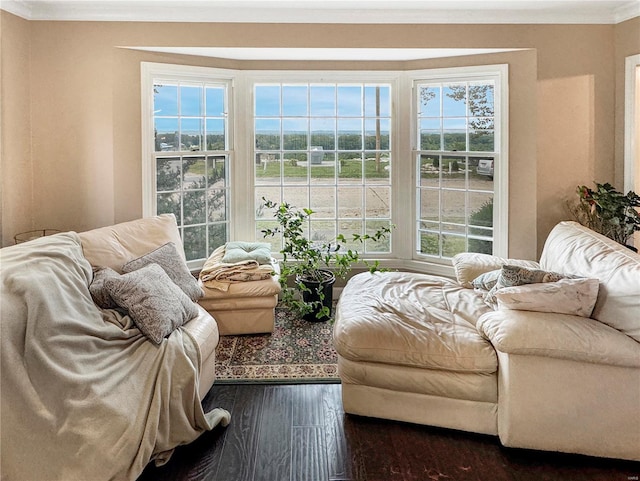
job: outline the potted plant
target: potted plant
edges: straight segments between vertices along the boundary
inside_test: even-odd
[[[283,304],[305,319],[311,321],[325,321],[331,318],[332,297],[332,287],[337,277],[344,279],[354,263],[363,262],[371,272],[380,270],[378,261],[368,262],[360,259],[358,251],[346,248],[347,238],[340,233],[333,241],[314,242],[305,236],[305,228],[313,212],[310,208],[299,209],[285,202],[278,204],[263,197],[264,207],[274,210],[278,227],[262,229],[263,237],[268,238],[282,234],[283,244],[281,249],[282,259],[279,281],[282,288],[281,297]],[[364,240],[380,241],[392,230],[388,227],[383,227],[371,235],[352,234],[352,241],[364,244]]]
[[[630,190],[626,195],[617,191],[608,183],[603,184],[595,183],[595,190],[583,185],[577,187],[578,203],[571,207],[571,212],[577,221],[593,230],[606,236],[625,246],[637,251],[637,248],[627,245],[628,240],[636,231],[640,231],[640,214],[636,208],[640,206],[640,196]]]

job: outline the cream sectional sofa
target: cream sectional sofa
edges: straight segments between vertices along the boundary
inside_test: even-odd
[[[125,222],[88,231],[79,234],[82,245],[84,255],[93,267],[109,267],[120,273],[122,268],[125,263],[148,253],[169,242],[173,242],[178,248],[179,254],[184,258],[185,254],[174,214],[163,214],[157,216]],[[184,325],[183,327],[198,345],[201,360],[199,368],[199,396],[203,399],[215,381],[215,349],[219,341],[219,329],[216,321],[201,305],[197,304],[198,316]]]
[[[195,285],[194,297],[202,293],[186,266],[174,215],[163,215],[80,233],[66,232],[0,249],[1,304],[1,407],[2,479],[29,480],[88,480],[99,479],[136,480],[151,459],[158,464],[166,463],[175,447],[195,440],[202,432],[230,422],[230,413],[217,407],[205,413],[201,402],[215,379],[215,350],[219,337],[216,321],[186,293]],[[104,306],[107,297],[98,294],[103,288],[118,305]],[[99,286],[100,273],[111,276]],[[97,268],[108,267],[126,275]],[[152,257],[154,265],[141,265]],[[183,278],[174,277],[181,270]]]
[[[496,435],[505,446],[539,449],[636,460],[640,460],[640,255],[576,223],[563,221],[552,230],[545,244],[540,263],[520,262],[524,265],[573,277],[597,279],[599,286],[590,318],[563,312],[577,300],[569,297],[559,308],[539,297],[537,310],[507,309],[501,300],[496,308],[485,303],[486,294],[472,287],[471,281],[481,274],[518,261],[479,255],[462,255],[455,260],[457,280],[411,273],[391,272],[358,274],[346,284],[337,306],[334,333],[345,411],[349,413],[433,425]],[[517,292],[519,288],[506,288],[497,297],[506,301],[508,292]],[[541,285],[528,285],[522,292],[531,287],[540,294]]]

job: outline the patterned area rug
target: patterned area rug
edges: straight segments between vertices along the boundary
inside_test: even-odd
[[[224,384],[239,383],[301,383],[340,382],[337,373],[337,356],[332,343],[332,321],[322,322],[310,322],[297,318],[284,308],[276,306],[275,328],[272,334],[229,336],[222,336],[216,350],[216,383]]]

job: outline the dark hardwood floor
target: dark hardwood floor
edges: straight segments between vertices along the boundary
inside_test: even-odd
[[[503,448],[496,437],[347,415],[342,410],[339,384],[269,385],[216,385],[203,402],[206,410],[216,407],[227,408],[232,414],[231,424],[227,428],[218,427],[188,445],[179,447],[168,464],[158,469],[150,463],[138,481],[400,481],[416,480],[539,481],[634,481],[640,474],[640,463],[611,460],[582,456]]]

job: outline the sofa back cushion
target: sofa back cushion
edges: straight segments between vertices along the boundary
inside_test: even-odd
[[[124,264],[133,259],[140,257],[169,242],[174,243],[180,256],[185,259],[184,251],[175,216],[171,214],[163,214],[153,217],[135,220],[79,233],[85,258],[95,267],[109,267],[117,272],[122,274],[122,268]]]
[[[600,321],[626,334],[640,342],[640,255],[608,238],[597,233],[575,222],[567,221],[558,224],[549,235],[545,244],[540,261],[541,268],[569,275],[600,279],[600,287],[596,304],[591,317]]]

